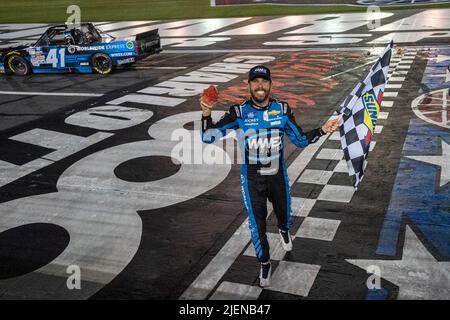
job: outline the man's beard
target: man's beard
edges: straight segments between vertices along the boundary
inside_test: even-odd
[[[260,90],[257,90],[253,91],[251,91],[251,96],[254,102],[258,103],[256,104],[261,104],[266,101],[269,96],[270,92],[271,91],[262,90],[266,93],[265,94],[263,98],[259,98],[257,97],[255,91],[258,91]]]

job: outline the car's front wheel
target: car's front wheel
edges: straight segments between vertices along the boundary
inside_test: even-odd
[[[25,76],[31,73],[31,68],[29,64],[26,59],[18,55],[14,54],[7,58],[7,65],[9,70],[14,74],[20,76]]]
[[[91,66],[94,71],[100,74],[108,74],[112,72],[113,70],[113,62],[109,55],[102,53],[95,53],[91,58]]]

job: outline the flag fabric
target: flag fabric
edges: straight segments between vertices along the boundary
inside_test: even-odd
[[[363,177],[367,162],[370,144],[373,136],[382,100],[385,87],[388,77],[388,72],[392,53],[393,41],[385,49],[382,55],[370,70],[368,74],[362,82],[358,83],[337,110],[337,114],[342,114],[342,123],[340,127],[340,139],[349,174],[351,176],[354,187],[357,189]]]

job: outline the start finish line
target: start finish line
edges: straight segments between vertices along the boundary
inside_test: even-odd
[[[421,1],[411,0],[345,0],[341,1],[325,0],[308,1],[302,0],[210,0],[210,6],[233,5],[263,4],[282,5],[306,5],[310,6],[319,5],[357,5],[368,6],[372,5],[381,6],[393,6],[406,5],[410,6],[419,5],[424,5],[442,3],[449,3],[450,1],[446,0],[423,0]]]

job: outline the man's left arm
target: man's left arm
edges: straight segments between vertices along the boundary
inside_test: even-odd
[[[330,120],[321,127],[312,130],[307,132],[303,132],[303,131],[296,121],[293,112],[287,104],[287,111],[286,113],[287,117],[287,121],[285,130],[292,142],[298,147],[303,148],[312,143],[314,143],[322,136],[328,133],[336,130],[338,126],[339,119]]]

